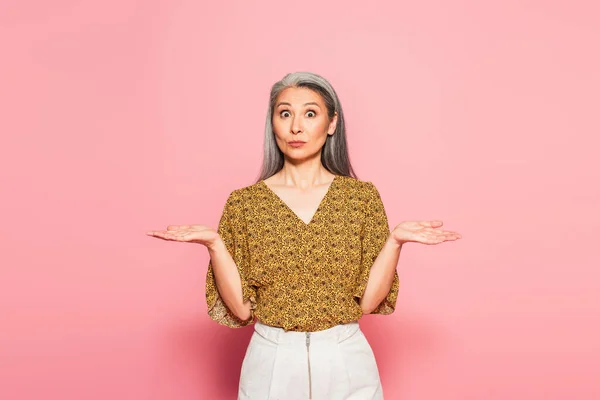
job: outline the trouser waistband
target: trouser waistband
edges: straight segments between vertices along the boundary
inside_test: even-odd
[[[328,329],[312,332],[286,331],[280,327],[274,327],[256,320],[255,325],[255,332],[271,342],[278,344],[298,342],[304,341],[309,333],[311,341],[328,340],[332,340],[339,343],[349,338],[361,330],[357,321],[337,325]]]

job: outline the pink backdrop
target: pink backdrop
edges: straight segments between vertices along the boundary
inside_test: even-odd
[[[441,400],[588,400],[600,398],[600,320],[598,243],[600,168],[598,161],[600,70],[598,8],[592,1],[477,1],[365,2],[332,1],[276,2],[118,1],[25,1],[0,4],[0,101],[2,216],[0,300],[0,397],[4,400],[235,399],[241,360],[252,329],[231,330],[208,320],[203,287],[209,254],[202,246],[160,241],[143,234],[170,224],[201,223],[215,227],[229,191],[252,183],[259,169],[269,86],[289,71],[308,70],[322,74],[334,84],[345,108],[352,160],[360,179],[374,181],[381,193],[392,225],[407,219],[443,219],[447,228],[462,233],[461,241],[433,246],[407,244],[399,262],[401,285],[397,311],[389,317],[369,316],[360,321],[379,362],[386,399]]]

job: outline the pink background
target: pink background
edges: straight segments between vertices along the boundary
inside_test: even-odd
[[[397,311],[389,317],[369,316],[360,321],[378,359],[387,400],[600,399],[600,322],[598,232],[600,220],[599,109],[600,77],[598,6],[592,1],[520,1],[304,2],[90,1],[46,1],[1,2],[0,8],[0,101],[2,217],[0,296],[0,399],[75,399],[235,399],[241,361],[252,329],[231,330],[210,321],[206,313],[204,283],[208,254],[203,246],[160,241],[143,235],[149,229],[164,229],[168,224],[201,223],[215,227],[229,191],[252,183],[259,169],[269,86],[286,73],[306,69],[326,76],[338,91],[347,117],[351,156],[360,179],[373,181],[381,192],[392,226],[406,219],[443,219],[447,228],[462,233],[463,240],[434,246],[406,244],[399,263],[401,286]]]

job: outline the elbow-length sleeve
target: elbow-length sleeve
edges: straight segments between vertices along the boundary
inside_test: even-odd
[[[366,182],[366,194],[367,198],[365,216],[365,221],[362,234],[361,247],[361,261],[359,278],[355,289],[354,296],[358,301],[363,295],[366,288],[369,277],[370,270],[383,247],[390,234],[390,230],[386,212],[380,195],[374,184],[370,182]],[[397,271],[395,271],[392,285],[387,295],[382,301],[370,314],[390,314],[394,311],[398,295],[399,287],[399,279]]]
[[[250,257],[247,239],[247,226],[242,214],[243,204],[240,196],[234,190],[229,196],[224,207],[218,226],[218,232],[224,242],[227,249],[234,260],[241,278],[243,299],[251,302],[252,315],[248,320],[244,321],[231,312],[223,300],[218,290],[213,272],[212,261],[209,261],[206,279],[206,297],[209,316],[218,323],[232,328],[236,328],[248,325],[254,322],[254,310],[256,306],[256,288],[249,284],[247,277],[249,273],[250,263]]]

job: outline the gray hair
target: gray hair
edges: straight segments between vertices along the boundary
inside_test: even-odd
[[[308,72],[295,72],[286,75],[272,86],[269,101],[269,105],[266,120],[264,139],[264,151],[262,168],[257,182],[273,175],[283,168],[284,162],[284,157],[275,140],[272,123],[273,112],[278,95],[285,89],[292,87],[301,87],[310,89],[318,93],[323,99],[326,106],[329,119],[333,118],[335,111],[338,114],[336,128],[333,135],[328,135],[321,153],[321,161],[324,167],[330,172],[337,175],[349,176],[357,178],[349,159],[344,118],[342,108],[338,96],[329,82],[324,78],[316,74]]]

